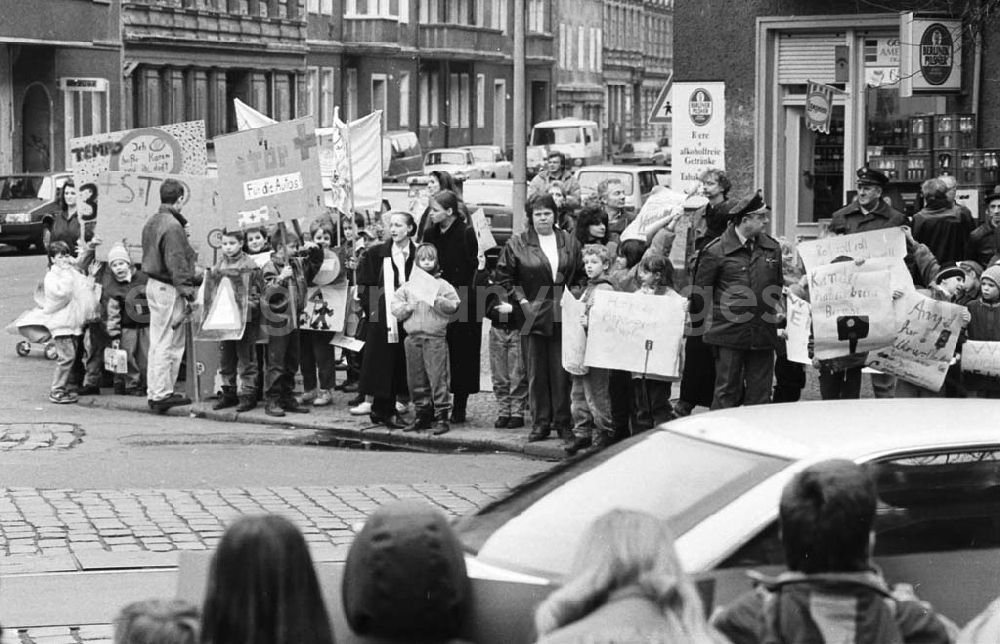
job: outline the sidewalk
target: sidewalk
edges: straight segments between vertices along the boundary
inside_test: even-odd
[[[369,444],[392,446],[404,449],[439,452],[458,451],[514,453],[536,458],[561,459],[565,457],[561,440],[553,433],[549,440],[528,444],[527,437],[530,431],[530,414],[526,419],[526,426],[518,429],[499,429],[492,427],[497,415],[493,393],[483,392],[469,396],[466,424],[451,424],[451,432],[442,436],[433,436],[429,431],[405,433],[400,429],[392,430],[371,423],[367,415],[353,416],[349,414],[347,402],[356,395],[333,391],[333,405],[322,407],[312,407],[309,414],[287,414],[283,419],[265,415],[262,401],[255,410],[237,414],[232,408],[218,411],[211,410],[212,400],[167,410],[170,416],[187,417],[191,416],[217,421],[286,426],[299,429],[316,430],[332,437]],[[112,409],[150,413],[145,397],[112,395],[106,388],[101,396],[81,396],[79,404]],[[403,418],[412,419],[411,411]]]

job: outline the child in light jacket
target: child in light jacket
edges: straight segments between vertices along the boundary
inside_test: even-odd
[[[416,266],[436,279],[437,291],[433,305],[417,298],[412,275],[409,281],[396,290],[391,305],[391,313],[401,321],[407,334],[404,341],[409,391],[416,409],[416,418],[403,431],[418,431],[434,427],[433,435],[446,434],[450,429],[448,418],[451,407],[449,394],[450,380],[448,349],[446,339],[446,329],[452,315],[457,311],[460,301],[456,289],[439,276],[440,269],[436,247],[427,242],[417,247],[415,254]]]

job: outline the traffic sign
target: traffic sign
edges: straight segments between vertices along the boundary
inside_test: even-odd
[[[648,124],[663,124],[671,122],[672,106],[672,72],[657,98],[648,118]]]

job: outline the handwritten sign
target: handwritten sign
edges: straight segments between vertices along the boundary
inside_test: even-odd
[[[189,241],[198,254],[199,265],[210,266],[216,261],[217,250],[221,245],[221,231],[224,227],[223,217],[218,206],[217,179],[203,175],[173,175],[111,171],[105,171],[100,176],[99,183],[101,190],[101,214],[96,223],[96,232],[104,241],[97,249],[97,259],[106,260],[108,252],[115,242],[122,242],[136,263],[142,260],[141,233],[146,220],[158,211],[159,203],[159,187],[166,178],[177,179],[184,187],[184,194],[181,200],[182,213],[190,225]]]
[[[417,266],[413,266],[410,276],[407,282],[407,289],[415,296],[418,301],[424,302],[430,306],[434,305],[439,289],[439,285],[436,279],[431,275]]]
[[[320,174],[318,143],[311,116],[221,136],[215,139],[219,170],[220,193],[228,226],[245,228],[285,220],[314,217],[324,213],[323,185]]]
[[[812,322],[809,302],[789,293],[786,302],[787,311],[786,318],[786,331],[787,335],[786,344],[787,357],[789,361],[809,365],[811,361],[808,348]]]
[[[473,213],[470,218],[476,234],[478,244],[479,254],[481,255],[498,245],[493,235],[485,214],[484,210],[480,208]]]
[[[75,182],[78,188],[87,183],[96,183],[101,173],[106,170],[139,173],[205,175],[207,163],[207,153],[204,121],[199,120],[159,126],[99,134],[71,139],[69,146]]]
[[[982,341],[969,340],[963,345],[961,361],[961,367],[963,372],[996,378],[1000,378],[1000,342]]]
[[[678,295],[649,295],[601,290],[595,293],[594,302],[590,310],[585,362],[587,366],[623,370],[672,378],[679,377],[681,369],[681,354],[685,316],[684,309],[685,299]]]
[[[809,284],[815,357],[824,360],[865,352],[888,346],[895,336],[896,328],[888,270],[873,269],[866,264],[859,266],[851,261],[816,267],[809,275]]]
[[[589,369],[584,365],[587,340],[587,333],[580,321],[585,309],[585,304],[573,296],[569,289],[565,289],[561,299],[562,338],[561,355],[563,368],[572,375],[585,375]]]
[[[905,237],[899,228],[889,228],[846,235],[830,236],[815,240],[805,241],[798,244],[798,251],[807,272],[831,263],[837,258],[865,259],[867,264],[889,267],[892,288],[904,291],[915,291],[912,278],[904,262],[906,251]],[[885,261],[875,262],[867,262],[876,258]]]
[[[944,302],[940,302],[914,292],[906,294],[895,302],[896,317],[898,325],[895,339],[891,346],[869,353],[867,365],[937,393],[942,388],[949,365],[955,354],[958,337],[962,327],[961,316],[966,307]]]

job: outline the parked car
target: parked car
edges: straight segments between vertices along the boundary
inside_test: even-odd
[[[484,174],[476,162],[470,150],[463,148],[443,148],[430,151],[424,158],[424,169],[427,174],[436,170],[449,172],[456,180],[475,179],[482,178]]]
[[[997,413],[996,402],[973,400],[925,400],[879,400],[807,402],[739,408],[690,416],[555,467],[520,484],[506,496],[455,524],[468,554],[467,567],[475,584],[495,588],[491,603],[476,602],[472,642],[532,642],[532,610],[567,574],[580,537],[589,523],[613,507],[643,510],[665,519],[673,531],[683,567],[694,575],[708,612],[750,589],[749,569],[773,574],[784,568],[784,554],[780,541],[777,511],[781,489],[800,469],[827,458],[844,458],[869,465],[879,493],[876,527],[875,558],[890,583],[906,581],[941,613],[962,625],[1000,593],[996,581],[1000,572],[1000,507],[1000,438],[990,422],[954,423],[956,418],[993,418]]]
[[[612,155],[612,164],[620,164],[657,165],[667,166],[671,165],[671,151],[666,138],[659,141],[638,141],[625,143],[619,150]]]
[[[477,165],[481,170],[483,178],[491,178],[508,179],[512,178],[512,163],[506,159],[502,150],[499,146],[487,145],[471,145],[463,148],[471,151]]]
[[[391,182],[405,182],[408,178],[425,174],[422,150],[417,136],[414,132],[403,130],[386,132],[382,137],[383,145],[383,180]]]
[[[23,252],[33,245],[38,249],[44,251],[48,245],[53,217],[60,209],[60,197],[62,188],[66,181],[73,176],[67,172],[52,173],[16,174],[0,176],[0,243],[12,245]]]
[[[477,179],[465,181],[463,188],[463,197],[470,214],[481,208],[486,216],[492,233],[499,247],[505,245],[512,233],[513,214],[513,181],[508,179]]]
[[[626,208],[637,212],[642,206],[646,198],[655,186],[660,185],[670,187],[671,169],[660,166],[640,166],[626,165],[622,166],[606,165],[598,166],[585,166],[577,170],[576,176],[581,188],[581,200],[585,201],[596,198],[598,186],[603,180],[611,178],[619,179],[623,184],[626,196]]]

